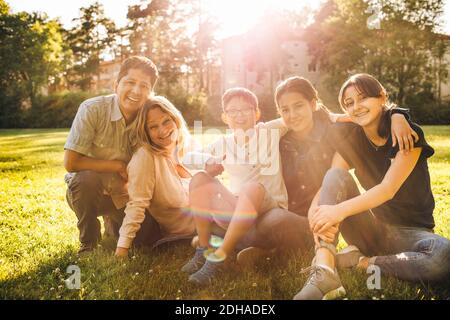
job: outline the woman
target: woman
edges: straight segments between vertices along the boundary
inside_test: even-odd
[[[183,209],[188,207],[188,188],[191,175],[178,161],[186,152],[191,140],[184,120],[180,112],[165,97],[157,96],[147,101],[139,113],[136,126],[135,137],[134,153],[128,167],[128,191],[130,199],[125,210],[125,217],[119,232],[120,236],[117,245],[116,256],[126,256],[133,241],[144,220],[156,221],[158,228],[152,232],[151,237],[146,243],[170,239],[191,238],[196,229],[192,217]]]
[[[309,218],[311,227],[314,233],[320,234],[327,231],[337,232],[336,228],[340,223],[340,229],[346,242],[354,246],[334,256],[335,249],[330,243],[323,245],[316,255],[308,281],[294,299],[319,299],[331,295],[338,295],[345,292],[339,279],[335,266],[348,267],[356,266],[365,269],[372,265],[380,268],[381,274],[394,276],[400,279],[412,281],[437,281],[448,280],[450,275],[450,240],[433,233],[434,222],[433,217],[434,201],[431,189],[427,160],[435,151],[426,142],[422,129],[414,123],[409,123],[419,137],[411,151],[407,153],[401,151],[392,145],[392,137],[389,131],[389,111],[393,106],[388,100],[387,93],[383,86],[373,77],[367,74],[356,74],[348,79],[341,88],[339,96],[340,105],[351,118],[354,124],[341,124],[337,127],[333,142],[338,152],[333,159],[332,168],[327,173],[322,184],[319,206],[311,206]],[[349,169],[355,169],[355,175],[366,192],[361,194],[349,173]]]

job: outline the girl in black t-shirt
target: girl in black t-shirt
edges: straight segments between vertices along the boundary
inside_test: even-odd
[[[346,124],[336,127],[337,134],[334,143],[338,153],[333,157],[332,167],[325,176],[321,190],[321,198],[329,205],[320,205],[313,209],[309,218],[313,233],[320,234],[339,226],[344,238],[350,246],[335,256],[332,248],[324,246],[321,254],[313,265],[310,279],[295,298],[300,299],[318,298],[330,292],[343,290],[335,266],[379,269],[382,275],[389,275],[411,281],[442,281],[450,279],[450,240],[433,233],[434,221],[432,216],[434,203],[427,164],[427,160],[435,151],[426,143],[423,132],[416,124],[410,124],[419,136],[411,152],[403,152],[392,146],[392,139],[390,135],[388,111],[390,107],[384,87],[373,77],[367,74],[358,74],[349,78],[341,88],[339,98],[341,106],[350,116],[354,124]],[[355,175],[366,191],[361,195],[348,170],[355,169]]]

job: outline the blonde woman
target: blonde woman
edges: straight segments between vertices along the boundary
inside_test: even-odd
[[[160,96],[155,96],[146,102],[139,113],[134,134],[133,156],[127,168],[129,201],[125,210],[125,217],[119,232],[120,236],[117,244],[116,255],[120,257],[127,256],[128,251],[144,221],[151,221],[154,229],[151,238],[144,242],[148,245],[157,241],[190,237],[195,233],[195,226],[192,218],[186,209],[189,201],[188,190],[191,175],[179,161],[192,143],[186,124],[181,114],[170,101]]]

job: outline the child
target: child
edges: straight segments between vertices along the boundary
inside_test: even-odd
[[[210,146],[207,154],[189,153],[184,162],[196,165],[205,170],[197,174],[191,179],[189,196],[191,209],[193,213],[199,240],[195,255],[181,270],[190,274],[189,281],[201,285],[209,283],[215,276],[241,239],[245,237],[255,222],[259,218],[266,212],[274,208],[287,208],[287,194],[281,172],[278,146],[280,137],[286,130],[281,119],[265,123],[256,124],[260,115],[257,97],[249,90],[242,88],[234,88],[226,91],[222,98],[223,113],[222,118],[233,133],[223,136]],[[219,227],[226,232],[222,244],[205,258],[205,252],[208,248],[212,229]],[[230,191],[214,177],[221,173],[224,169],[230,174]]]
[[[321,206],[314,205],[309,218],[311,227],[314,233],[323,233],[339,225],[343,236],[348,244],[353,245],[335,256],[335,250],[332,244],[325,245],[317,251],[308,281],[294,299],[320,299],[332,295],[339,295],[343,288],[335,267],[357,267],[366,269],[370,266],[377,266],[383,275],[389,275],[411,281],[437,281],[448,280],[450,275],[450,241],[433,233],[434,224],[433,215],[434,203],[427,163],[427,159],[435,152],[427,143],[420,127],[413,123],[409,123],[419,137],[412,150],[407,153],[399,151],[398,146],[392,146],[392,136],[389,130],[388,110],[393,106],[388,100],[386,90],[375,78],[367,74],[356,74],[348,79],[340,90],[339,101],[344,111],[348,113],[355,124],[341,124],[336,128],[337,134],[334,143],[338,152],[334,157],[331,168],[325,175],[320,192]],[[348,172],[352,167],[359,181],[366,192],[360,195],[357,186]]]

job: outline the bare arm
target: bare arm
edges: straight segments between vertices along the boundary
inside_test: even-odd
[[[320,206],[314,214],[312,223],[314,226],[314,231],[319,233],[323,230],[325,230],[336,223],[339,223],[347,217],[357,214],[376,207],[392,199],[411,173],[417,162],[421,153],[422,148],[415,148],[407,154],[401,152],[397,152],[396,156],[381,183],[375,186],[366,192],[352,199],[345,201],[334,206]]]
[[[139,149],[133,156],[128,166],[128,172],[130,177],[128,186],[129,200],[125,209],[125,215],[119,233],[119,237],[115,255],[119,257],[126,257],[130,247],[145,218],[145,210],[150,207],[154,192],[156,180],[155,166],[153,158],[147,150]],[[164,181],[159,182],[164,183]]]
[[[398,142],[400,151],[404,150],[407,152],[414,148],[414,141],[418,141],[419,137],[416,132],[412,129],[404,115],[400,113],[395,113],[391,115],[391,133],[393,145],[394,147]],[[331,121],[335,123],[338,122],[352,122],[351,118],[348,114],[344,114],[330,113],[329,116]]]
[[[400,151],[404,151],[408,152],[414,148],[414,141],[419,141],[419,136],[411,127],[403,114],[397,113],[391,115],[391,133],[393,145],[394,147],[398,143]]]
[[[76,172],[86,170],[90,170],[98,172],[115,172],[119,174],[124,180],[127,180],[127,172],[126,168],[127,166],[125,162],[117,160],[105,160],[95,159],[84,155],[75,151],[66,149],[64,153],[64,165],[65,169],[69,172]]]

